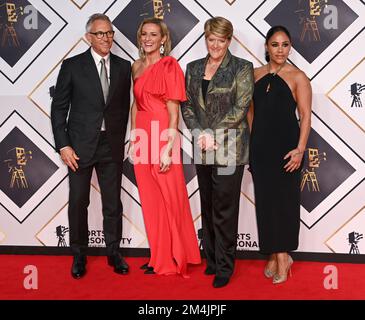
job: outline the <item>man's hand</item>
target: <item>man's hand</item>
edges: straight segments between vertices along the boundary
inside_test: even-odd
[[[61,149],[60,152],[61,158],[64,163],[65,164],[73,171],[75,172],[78,168],[77,160],[79,160],[79,158],[76,154],[72,147],[68,146]]]

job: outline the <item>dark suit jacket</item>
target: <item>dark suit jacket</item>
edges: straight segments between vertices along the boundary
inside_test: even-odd
[[[51,120],[57,152],[63,147],[68,145],[72,147],[80,159],[79,164],[88,163],[95,153],[100,133],[103,117],[105,120],[105,124],[108,140],[112,150],[113,161],[123,161],[125,132],[126,130],[130,106],[131,66],[129,62],[110,53],[110,86],[108,99],[105,104],[98,71],[91,53],[90,49],[83,53],[63,61],[57,82],[51,108]]]

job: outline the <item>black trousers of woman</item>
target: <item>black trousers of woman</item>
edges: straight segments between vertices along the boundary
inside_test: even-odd
[[[196,165],[197,174],[200,192],[203,236],[203,247],[207,262],[207,267],[215,271],[216,276],[229,278],[232,274],[234,269],[234,262],[237,243],[237,236],[240,196],[240,192],[244,166],[232,167],[231,174],[222,174],[221,170],[223,167],[208,165]]]

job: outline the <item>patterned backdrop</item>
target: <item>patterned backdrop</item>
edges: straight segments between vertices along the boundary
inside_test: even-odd
[[[88,17],[95,12],[104,12],[112,19],[116,34],[112,51],[131,62],[138,58],[135,35],[138,25],[143,18],[154,16],[164,20],[171,30],[173,42],[173,55],[184,69],[188,62],[205,56],[206,51],[203,33],[204,22],[212,16],[224,16],[233,22],[235,30],[231,48],[232,53],[253,62],[256,67],[264,64],[264,36],[271,25],[284,24],[292,32],[293,49],[289,58],[290,62],[305,71],[312,83],[313,97],[312,129],[308,144],[302,176],[301,230],[299,252],[311,252],[365,254],[365,140],[365,65],[364,46],[365,2],[361,0],[162,0],[0,0],[0,246],[68,247],[68,184],[67,171],[55,150],[50,120],[50,105],[58,72],[63,59],[82,52],[89,47],[84,37],[84,26]],[[124,225],[122,246],[126,248],[148,248],[136,182],[131,164],[125,159],[122,184],[123,220]],[[240,217],[237,245],[239,251],[255,251],[259,249],[257,236],[253,187],[250,173],[246,169],[241,187]],[[104,246],[101,216],[101,199],[97,179],[93,175],[89,213],[89,244],[96,247]],[[193,165],[186,164],[184,170],[191,207],[198,238],[201,226],[198,184]],[[181,120],[180,125],[184,160],[191,161],[191,137],[184,131],[185,125]],[[125,146],[128,147],[129,127]]]

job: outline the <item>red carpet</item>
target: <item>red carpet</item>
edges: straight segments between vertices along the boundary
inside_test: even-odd
[[[148,259],[144,258],[126,258],[130,266],[130,274],[126,276],[115,274],[107,264],[105,257],[88,257],[87,273],[85,277],[79,280],[74,280],[70,274],[70,268],[73,257],[67,256],[0,255],[0,300],[7,300],[65,299],[130,300],[224,300],[299,299],[303,300],[340,299],[365,299],[365,269],[363,264],[339,264],[295,261],[292,270],[294,275],[285,284],[275,285],[263,276],[264,260],[237,260],[236,269],[229,285],[223,288],[216,289],[212,287],[213,276],[203,275],[204,265],[190,267],[190,279],[185,279],[179,276],[168,276],[146,275],[138,268]],[[324,288],[323,282],[326,276],[324,269],[326,265],[336,265],[338,272],[338,290],[328,290]],[[33,265],[37,267],[38,273],[38,290],[33,290],[24,289],[23,282],[27,276],[23,269],[28,265]]]

